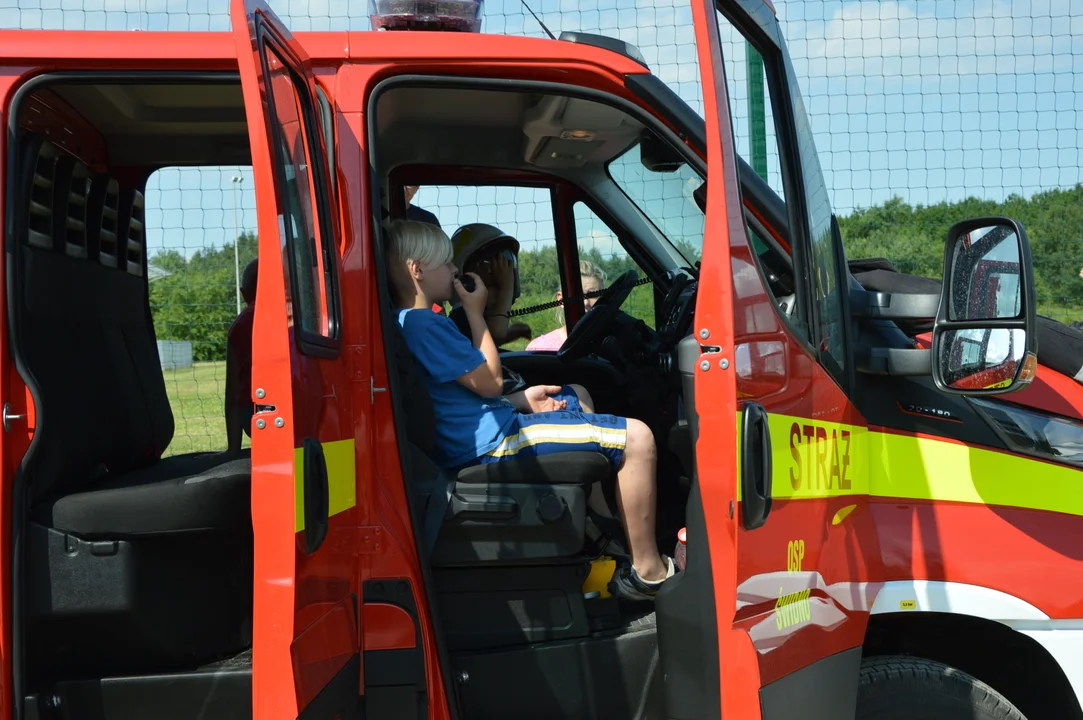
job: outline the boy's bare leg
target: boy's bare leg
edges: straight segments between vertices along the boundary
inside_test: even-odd
[[[584,413],[591,414],[595,413],[593,400],[588,390],[583,386],[577,384],[573,384],[568,386],[576,395],[582,408]]]
[[[596,483],[591,488],[588,497],[588,504],[594,511],[603,517],[613,519],[613,514],[609,508],[600,484]],[[572,384],[568,386],[576,395],[583,412],[589,414],[595,413],[593,399],[589,392],[584,386],[577,384]]]
[[[622,463],[618,470],[616,493],[619,513],[623,522],[628,541],[632,564],[640,578],[650,583],[666,578],[668,567],[659,553],[655,539],[656,497],[655,491],[657,456],[653,435],[648,427],[641,421],[629,418],[627,422],[627,442]]]

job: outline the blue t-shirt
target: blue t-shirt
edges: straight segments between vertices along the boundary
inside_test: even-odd
[[[485,363],[485,356],[461,333],[450,319],[429,309],[399,309],[398,321],[409,349],[421,367],[434,407],[436,418],[436,461],[447,469],[457,467],[485,454],[499,445],[515,421],[516,409],[504,397],[486,398],[463,386],[457,379]]]

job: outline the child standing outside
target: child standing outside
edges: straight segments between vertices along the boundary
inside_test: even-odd
[[[389,271],[397,309],[397,320],[409,348],[422,369],[436,415],[436,461],[451,470],[486,463],[572,451],[595,451],[607,457],[617,474],[616,501],[628,541],[631,565],[614,574],[614,593],[630,600],[652,600],[663,581],[676,572],[673,560],[660,554],[655,541],[655,484],[656,450],[652,433],[642,421],[613,416],[584,413],[573,397],[553,398],[559,387],[537,386],[502,398],[503,381],[499,354],[484,317],[488,290],[474,272],[475,290],[468,293],[456,277],[451,241],[438,226],[400,219],[392,224],[389,254]],[[453,292],[460,300],[472,333],[470,339],[463,335],[449,318],[432,312],[433,304],[451,300]]]
[[[224,409],[227,435],[227,455],[236,456],[241,452],[242,432],[251,438],[251,421],[254,411],[251,388],[252,352],[252,337],[258,261],[254,259],[244,267],[241,279],[240,290],[245,305],[227,332],[226,380]]]

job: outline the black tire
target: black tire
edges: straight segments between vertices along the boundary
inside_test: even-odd
[[[1011,703],[987,684],[964,672],[934,661],[902,656],[882,656],[863,660],[860,676],[856,720],[1026,720],[1025,716]]]

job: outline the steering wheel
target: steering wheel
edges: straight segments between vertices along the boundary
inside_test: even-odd
[[[503,384],[502,395],[509,395],[524,389],[528,386],[523,378],[515,371],[503,364],[501,365],[503,380]]]
[[[576,360],[585,356],[597,340],[605,335],[611,326],[621,305],[627,300],[637,281],[637,272],[630,269],[617,278],[600,296],[591,310],[585,314],[569,333],[568,337],[556,355],[561,360],[567,362]]]

